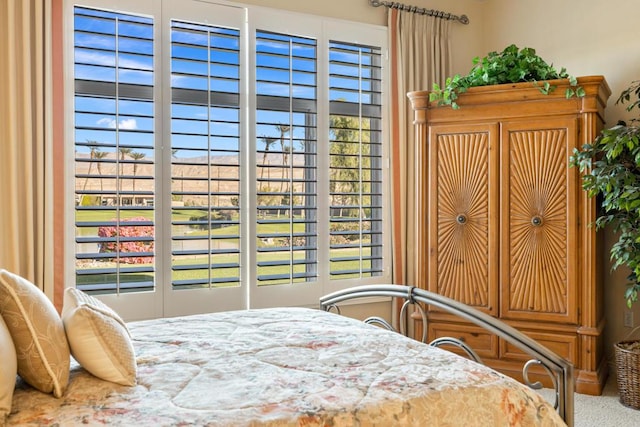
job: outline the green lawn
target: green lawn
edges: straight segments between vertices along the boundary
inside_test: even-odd
[[[105,274],[97,277],[93,276],[85,276],[81,275],[77,276],[77,284],[82,285],[116,283],[116,274]],[[172,281],[188,280],[206,278],[208,274],[208,270],[177,270],[172,272]],[[153,275],[150,273],[122,273],[119,281],[128,283],[139,282],[148,282],[153,280]],[[226,277],[239,277],[239,268],[226,268],[224,269],[213,269],[211,273],[213,278],[218,279],[223,279]],[[199,257],[187,258],[182,259],[174,265],[182,266],[202,264],[207,264],[207,259],[204,255]],[[232,263],[237,262],[237,255],[216,255],[214,263]],[[260,261],[276,261],[282,259],[282,254],[260,254]],[[339,264],[342,270],[354,270],[359,268],[359,261],[351,261]],[[289,266],[270,267],[268,274],[287,274],[289,270]],[[341,249],[340,256],[355,256],[359,253],[356,249],[347,250]],[[152,264],[139,264],[133,265],[123,264],[120,266],[125,272],[128,267],[152,267]],[[299,272],[304,272],[304,265],[300,265],[295,267],[294,271]],[[295,259],[303,259],[303,253],[297,253],[293,255]],[[357,278],[357,274],[343,275],[341,278]],[[287,280],[269,282],[272,284],[283,283],[287,283]],[[367,269],[370,265],[370,261],[365,261],[363,267]],[[230,286],[227,284],[221,283],[219,287]]]
[[[112,221],[116,216],[116,210],[76,210],[76,221],[79,222]],[[179,209],[175,210],[172,210],[172,221],[187,221],[193,216],[206,216],[206,210],[186,210]],[[143,217],[148,220],[154,220],[153,210],[121,210],[119,213],[121,219],[129,219],[137,217]]]
[[[76,222],[99,222],[112,221],[116,214],[112,211],[76,211]],[[192,228],[189,233],[190,236],[206,236],[210,233],[212,236],[223,235],[239,235],[239,225],[230,225],[230,226],[208,230]],[[277,234],[289,232],[289,224],[283,223],[277,224],[262,224],[258,225],[258,232],[261,234]],[[193,211],[191,210],[172,210],[171,221],[187,221],[194,216],[202,216],[206,215],[206,211],[202,210]],[[129,211],[121,211],[119,216],[123,219],[129,219],[139,217],[143,217],[150,221],[154,220],[152,211],[135,210]],[[83,227],[78,230],[81,236],[96,236],[98,231],[96,227]],[[305,230],[305,225],[300,223],[293,224],[293,233],[303,233]]]
[[[235,236],[239,235],[239,224],[208,230],[190,229],[188,236],[213,236],[228,235]],[[114,211],[76,211],[76,221],[96,222],[101,221],[111,221],[114,217]],[[116,274],[105,274],[101,275],[77,275],[77,285],[103,284],[116,283]],[[200,279],[208,279],[208,269],[195,269],[193,270],[178,270],[172,271],[171,280],[176,281]],[[273,224],[258,224],[258,233],[263,234],[288,234],[290,225],[286,223]],[[141,282],[153,282],[153,273],[121,273],[119,281],[128,283]],[[191,217],[199,215],[206,215],[206,210],[185,210],[177,209],[172,211],[172,221],[188,221]],[[206,256],[183,257],[174,261],[175,265],[182,266],[202,264],[206,265],[209,261]],[[219,279],[239,277],[239,268],[212,269],[213,278]],[[125,210],[120,212],[121,218],[126,219],[142,217],[152,220],[153,216],[152,211],[138,210]],[[238,255],[214,255],[211,262],[217,264],[238,263]],[[274,267],[262,267],[258,274],[287,274],[289,270],[288,265]],[[262,253],[259,257],[260,261],[275,261],[288,258],[288,254]],[[350,257],[358,255],[359,251],[355,249],[340,249],[333,252],[332,256]],[[341,262],[339,266],[340,270],[357,270],[360,264],[357,260],[348,262]],[[97,227],[86,227],[80,230],[83,236],[97,235]],[[124,272],[131,267],[154,267],[150,264],[121,264],[120,268]],[[303,233],[306,225],[297,223],[293,227],[293,233]],[[305,265],[294,266],[294,272],[304,272]],[[295,259],[303,259],[304,253],[298,252],[294,254]],[[370,261],[364,261],[363,269],[370,267]],[[342,278],[355,278],[357,274],[340,276]],[[269,282],[271,284],[286,283],[286,280]],[[113,263],[109,264],[105,263],[104,268],[115,267]],[[218,286],[233,286],[234,284],[222,283]],[[99,264],[89,268],[102,268]],[[262,241],[257,243],[266,246]],[[230,242],[237,239],[229,239]]]

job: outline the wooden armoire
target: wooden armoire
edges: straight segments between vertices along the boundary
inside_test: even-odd
[[[611,90],[602,76],[579,77],[578,83],[586,93],[584,97],[566,98],[565,91],[569,86],[568,80],[550,81],[557,88],[547,96],[530,82],[472,88],[458,98],[459,109],[429,103],[429,91],[408,93],[415,113],[417,196],[417,286],[453,298],[497,317],[527,334],[574,364],[577,393],[601,394],[608,373],[602,337],[604,321],[599,235],[592,224],[596,217],[596,202],[582,190],[580,172],[568,163],[573,149],[593,141],[603,126],[604,110]],[[522,364],[528,358],[507,343],[471,325],[431,308],[428,312],[428,334],[431,339],[443,336],[460,338],[473,347],[485,363],[518,379],[522,379]],[[547,376],[540,375],[538,379],[549,385]]]

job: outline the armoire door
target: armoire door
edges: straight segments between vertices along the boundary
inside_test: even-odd
[[[498,126],[495,122],[470,125],[432,125],[429,129],[428,165],[429,169],[428,198],[428,218],[420,218],[428,222],[428,289],[472,306],[494,316],[498,315],[498,264],[499,232]]]
[[[501,180],[501,241],[500,252],[501,318],[569,323],[577,323],[578,279],[578,204],[576,199],[579,189],[579,177],[577,171],[569,166],[569,158],[577,142],[577,127],[578,119],[574,116],[564,116],[501,123],[501,154],[500,158]]]

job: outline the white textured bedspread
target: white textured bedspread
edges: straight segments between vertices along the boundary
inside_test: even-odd
[[[138,366],[138,386],[127,387],[99,380],[73,363],[69,389],[61,400],[39,392],[20,382],[15,393],[8,425],[61,426],[90,425],[130,426],[547,426],[564,425],[557,413],[538,395],[513,380],[484,367],[443,350],[435,349],[397,334],[338,315],[310,309],[281,308],[228,312],[137,322],[129,324],[134,341]]]

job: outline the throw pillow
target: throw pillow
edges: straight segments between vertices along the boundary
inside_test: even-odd
[[[81,366],[96,377],[119,384],[131,386],[136,384],[136,364],[135,355],[130,335],[125,323],[118,314],[101,301],[75,288],[67,288],[65,292],[62,316],[63,322],[72,354]]]
[[[0,313],[3,317],[13,341],[16,350],[18,374],[28,383],[35,388],[45,393],[53,393],[55,397],[62,397],[68,385],[70,364],[70,358],[69,349],[61,319],[52,303],[39,288],[26,279],[2,269],[0,273]]]
[[[0,316],[0,406],[0,425],[4,425],[6,418],[10,412],[11,408],[13,394],[16,382],[17,369],[17,365],[15,349],[13,342],[2,316]]]

